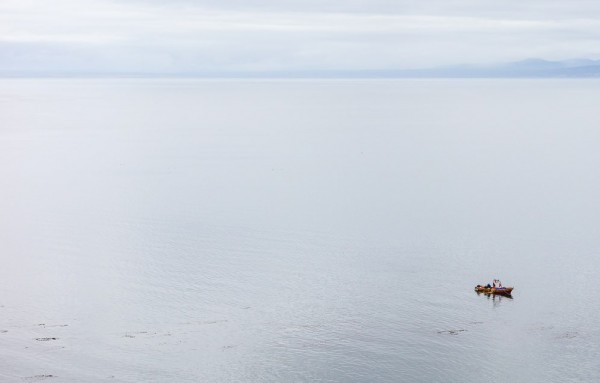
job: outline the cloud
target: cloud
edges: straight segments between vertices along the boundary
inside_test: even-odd
[[[179,0],[165,4],[157,1],[59,0],[51,2],[36,0],[4,0],[0,5],[0,70],[54,70],[82,72],[180,72],[246,70],[348,69],[409,68],[454,64],[466,62],[479,63],[516,60],[531,57],[554,59],[581,57],[597,58],[600,34],[600,18],[594,18],[600,7],[589,1],[556,2],[550,5],[541,1],[518,2],[510,0],[482,5],[481,1],[351,1],[346,2],[320,1],[199,1]],[[52,57],[52,65],[44,64],[44,57]]]

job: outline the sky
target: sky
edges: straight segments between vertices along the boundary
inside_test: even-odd
[[[400,69],[426,68],[460,64],[484,65],[535,58],[558,60],[586,58],[600,60],[600,0],[501,0],[302,0],[123,0],[0,0],[0,73],[22,72],[93,73],[200,73],[205,72]]]

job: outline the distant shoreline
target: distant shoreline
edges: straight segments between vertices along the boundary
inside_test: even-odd
[[[169,70],[144,71],[109,69],[102,71],[96,71],[89,69],[67,69],[60,71],[37,69],[0,69],[0,78],[159,78],[235,79],[438,79],[499,78],[503,79],[538,78],[600,78],[600,60],[585,60],[549,61],[537,59],[530,59],[521,61],[489,65],[479,65],[465,64],[448,66],[405,69],[366,68],[356,69],[293,69],[283,70],[279,69],[269,70],[199,70],[183,71]]]
[[[413,76],[359,75],[333,75],[329,76],[323,75],[227,75],[197,75],[193,74],[185,75],[157,74],[119,74],[115,73],[105,74],[4,74],[0,73],[0,79],[187,79],[212,80],[312,80],[395,80],[460,79],[557,79],[600,79],[600,75],[574,76],[517,75],[513,76],[475,75],[452,76],[432,75]]]

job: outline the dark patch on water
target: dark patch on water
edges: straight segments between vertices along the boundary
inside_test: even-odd
[[[211,324],[224,323],[229,321],[227,320],[214,320],[210,321],[206,321],[200,323],[202,324]]]
[[[569,331],[571,332],[566,332],[557,337],[560,339],[571,339],[575,338],[579,336],[579,333],[575,331]]]
[[[55,376],[51,374],[43,374],[24,378],[28,381],[38,381],[43,380],[49,378],[53,378],[57,376]]]
[[[458,329],[454,330],[445,330],[436,332],[439,334],[442,334],[457,335],[462,332],[466,332],[468,330],[464,329]]]
[[[58,340],[58,338],[54,337],[42,337],[40,338],[34,338],[38,341],[49,341]]]
[[[180,322],[181,325],[210,325],[212,324],[225,323],[229,321],[225,319],[220,319],[222,320],[216,320],[200,321],[196,321]],[[246,307],[249,308],[251,307]]]

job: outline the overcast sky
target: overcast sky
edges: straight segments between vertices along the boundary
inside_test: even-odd
[[[440,66],[463,63],[483,64],[537,58],[556,60],[579,58],[600,59],[600,0],[335,0],[124,0],[0,0],[0,71],[115,72],[161,72],[165,73],[214,71],[348,69],[401,69]]]

